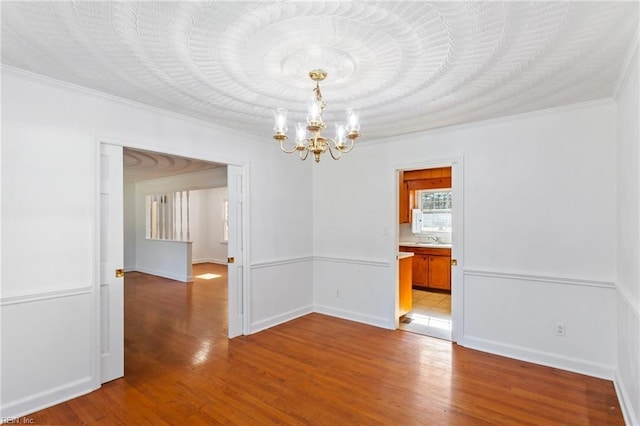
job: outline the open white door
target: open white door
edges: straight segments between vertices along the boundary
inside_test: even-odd
[[[243,232],[243,179],[242,168],[237,166],[227,165],[227,172],[228,204],[228,223],[229,229],[228,252],[228,338],[238,337],[244,333],[243,326],[243,306],[244,302],[243,297],[243,276],[244,272],[243,263],[243,241],[244,237]]]
[[[122,147],[110,145],[101,144],[100,171],[100,216],[100,305],[101,337],[101,384],[120,377],[124,376],[124,298],[123,289],[124,277],[122,268],[123,264],[123,160]]]

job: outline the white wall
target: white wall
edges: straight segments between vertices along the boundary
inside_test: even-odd
[[[226,245],[221,243],[221,227],[215,227],[212,222],[221,220],[221,207],[214,208],[209,204],[217,202],[221,204],[220,197],[226,194],[227,171],[225,167],[215,169],[149,180],[141,181],[134,184],[135,194],[131,201],[135,204],[135,208],[128,208],[125,203],[125,211],[131,210],[135,212],[133,227],[135,237],[133,249],[125,246],[125,253],[135,251],[135,264],[131,269],[182,281],[191,281],[191,273],[183,274],[181,265],[173,264],[181,269],[169,268],[169,264],[159,257],[160,252],[164,253],[166,249],[164,245],[146,238],[146,220],[145,203],[146,195],[189,190],[190,240],[194,243],[187,246],[182,245],[178,246],[192,250],[188,258],[196,262],[209,261],[221,263],[226,263]],[[184,240],[188,237],[183,234]],[[125,223],[129,222],[126,217]]]
[[[267,125],[264,140],[182,117],[16,71],[2,66],[2,251],[1,338],[0,417],[13,417],[29,413],[99,387],[99,337],[96,332],[99,318],[97,284],[98,223],[99,141],[106,141],[131,147],[217,162],[249,166],[249,265],[252,271],[248,289],[251,305],[248,314],[250,328],[269,326],[310,310],[312,234],[307,222],[311,214],[311,165],[282,154],[270,138]],[[252,313],[251,307],[260,304],[264,293],[270,295],[269,307]],[[273,267],[278,271],[278,282],[271,280]]]
[[[620,92],[617,97],[618,108],[617,123],[617,159],[618,163],[617,182],[617,261],[616,265],[617,273],[617,377],[616,384],[619,395],[623,396],[627,424],[640,424],[640,171],[640,95],[638,57],[639,52],[638,43],[636,39]]]
[[[193,242],[193,251],[192,253],[193,263],[203,263],[207,262],[211,263],[226,264],[227,252],[227,244],[223,240],[223,224],[224,220],[223,209],[223,201],[227,199],[227,187],[191,191],[190,194],[191,238]]]
[[[463,216],[464,251],[457,255],[464,276],[455,289],[464,300],[458,300],[458,342],[466,346],[603,377],[613,377],[615,366],[615,235],[616,207],[615,104],[611,100],[419,134],[372,143],[364,141],[338,165],[329,161],[314,167],[314,300],[317,310],[394,329],[395,268],[397,196],[395,170],[462,158],[464,199]],[[566,337],[554,335],[554,323],[566,324]]]

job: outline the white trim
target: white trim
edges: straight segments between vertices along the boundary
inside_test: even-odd
[[[629,80],[630,74],[640,50],[640,24],[636,29],[636,31],[625,57],[623,64],[613,89],[613,98],[618,100],[626,84]]]
[[[192,260],[192,265],[195,264],[210,263],[222,265],[227,265],[227,259],[220,259],[208,258],[204,258],[202,259],[198,259]]]
[[[395,321],[391,321],[387,318],[377,316],[365,315],[357,312],[321,305],[314,305],[314,312],[339,318],[358,322],[391,330],[395,330],[396,328]]]
[[[191,282],[193,281],[193,275],[181,275],[170,272],[165,272],[165,271],[136,267],[136,271],[165,278],[177,281],[184,283]]]
[[[479,128],[487,126],[491,126],[512,121],[525,119],[567,111],[592,107],[602,105],[608,105],[615,104],[615,99],[608,97],[583,102],[542,109],[509,115],[457,124],[455,124],[406,133],[370,140],[359,145],[360,149],[371,146],[390,143],[394,143],[410,141],[414,141],[418,138],[425,138],[431,135],[436,134],[473,128]],[[397,148],[400,146],[393,145]]]
[[[532,349],[516,345],[512,345],[486,339],[465,336],[458,344],[469,348],[478,350],[523,361],[551,367],[604,379],[612,380],[616,369],[612,366],[589,362],[571,357],[561,356],[551,353]]]
[[[510,279],[522,281],[532,281],[571,285],[595,287],[603,288],[616,289],[615,284],[611,281],[602,281],[571,277],[547,276],[524,273],[492,270],[472,269],[464,269],[462,273],[466,276],[479,276],[503,279]]]
[[[640,306],[634,304],[630,297],[628,292],[623,287],[617,286],[616,287],[616,288],[621,297],[625,302],[636,317],[636,318],[640,323]]]
[[[92,304],[90,312],[90,328],[91,332],[90,339],[90,368],[92,379],[92,385],[94,389],[100,388],[102,384],[102,359],[101,355],[102,349],[101,276],[101,255],[102,251],[101,238],[102,212],[101,209],[102,163],[102,144],[99,138],[95,134],[89,133],[92,139],[94,162],[94,189],[93,212],[94,223],[93,224],[93,244],[94,248],[93,265],[92,264],[94,281],[92,285]]]
[[[270,142],[270,138],[265,138],[258,135],[242,131],[242,130],[225,127],[202,119],[179,113],[174,112],[110,94],[75,84],[4,64],[0,64],[0,69],[16,76],[28,79],[48,85],[57,88],[62,88],[100,98],[153,113],[160,114],[164,116],[206,127],[211,129],[248,137],[266,144]],[[121,145],[118,143],[107,142],[114,145]],[[128,147],[135,147],[130,145],[122,145]]]
[[[410,163],[397,163],[392,166],[395,185],[395,200],[393,204],[394,212],[393,216],[394,226],[389,229],[395,229],[395,234],[392,239],[394,252],[398,250],[399,238],[399,191],[398,172],[401,171],[445,167],[452,167],[452,194],[453,198],[452,221],[453,231],[452,235],[451,258],[457,260],[457,265],[455,271],[452,267],[451,282],[451,308],[452,330],[451,338],[452,342],[457,342],[464,334],[463,326],[464,322],[464,287],[463,283],[464,279],[464,217],[465,213],[464,206],[464,155],[454,157],[432,158]],[[397,308],[398,302],[397,281],[393,290],[395,295],[390,298]],[[397,329],[399,325],[395,307],[392,311],[394,317],[389,320],[394,321]],[[392,276],[398,277],[397,263],[393,263]]]
[[[244,334],[253,334],[278,325],[309,314],[314,312],[311,305],[308,305],[301,308],[296,309],[288,312],[267,318],[251,324],[250,330]]]
[[[257,269],[273,267],[281,266],[290,264],[307,262],[315,259],[311,256],[304,256],[302,257],[295,257],[278,259],[265,261],[260,261],[255,263],[251,265],[251,269]]]
[[[392,262],[381,260],[372,260],[353,258],[346,258],[342,257],[338,258],[337,257],[319,256],[314,256],[312,260],[316,261],[331,262],[353,264],[362,265],[366,266],[383,267],[390,267]]]
[[[2,406],[0,417],[4,419],[9,418],[19,418],[86,394],[91,392],[99,388],[92,385],[94,381],[92,377],[89,376],[82,379],[78,380],[41,392],[26,397],[15,401],[8,402]]]
[[[640,418],[637,413],[635,413],[629,396],[624,385],[624,380],[620,377],[618,369],[616,370],[615,375],[613,382],[616,393],[617,394],[624,420],[626,425],[640,425]]]
[[[0,306],[5,306],[25,303],[29,303],[47,300],[50,300],[68,297],[92,294],[93,286],[84,287],[40,293],[36,293],[24,295],[0,298]]]

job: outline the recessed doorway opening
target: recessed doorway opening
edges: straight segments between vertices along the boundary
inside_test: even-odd
[[[454,223],[454,200],[452,186],[452,165],[399,170],[398,213],[399,222],[398,233],[398,307],[396,313],[398,317],[398,329],[448,340],[453,340],[452,296],[452,265],[457,262],[452,258]]]

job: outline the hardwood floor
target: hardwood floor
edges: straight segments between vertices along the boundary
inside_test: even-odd
[[[197,266],[193,275],[210,272],[223,277],[186,284],[139,273],[127,273],[125,284],[125,377],[106,384],[97,391],[28,416],[36,424],[169,424],[192,425],[231,424],[254,425],[283,424],[339,425],[526,424],[582,424],[609,425],[624,424],[612,382],[470,350],[442,340],[405,332],[387,330],[317,314],[312,314],[256,334],[231,340],[226,339],[226,267],[208,264]]]

